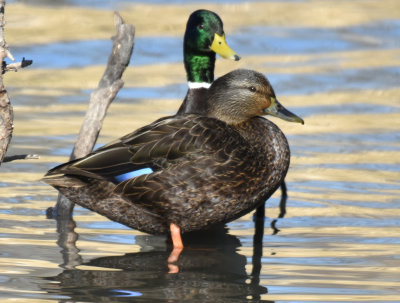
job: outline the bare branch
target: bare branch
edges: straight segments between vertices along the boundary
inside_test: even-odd
[[[109,57],[106,69],[98,85],[98,87],[91,95],[89,103],[89,108],[87,112],[77,140],[75,144],[74,149],[71,156],[71,160],[85,156],[91,152],[97,140],[98,135],[101,129],[106,112],[109,106],[114,99],[118,91],[123,85],[121,77],[126,68],[129,64],[134,45],[134,40],[135,30],[133,25],[125,24],[120,15],[116,12],[114,16],[117,30],[116,36],[113,37],[113,46],[112,51]]]
[[[5,0],[0,0],[0,60],[1,64],[0,83],[0,164],[2,163],[8,148],[10,142],[12,137],[13,127],[14,129],[13,120],[14,119],[13,110],[9,97],[3,83],[3,75],[6,71],[13,70],[17,71],[19,69],[28,66],[32,64],[32,60],[26,60],[23,58],[22,62],[9,64],[7,65],[4,59],[7,57],[14,61],[14,58],[9,50],[8,45],[5,39],[4,33],[5,17],[4,19],[5,5]],[[9,157],[5,159],[13,159],[13,157]]]
[[[96,89],[91,95],[88,109],[72,154],[71,159],[79,158],[84,156],[91,152],[96,142],[109,106],[124,83],[121,79],[117,80],[109,86]]]
[[[13,121],[14,117],[13,113],[13,109],[11,105],[10,100],[4,86],[2,73],[0,73],[0,165],[4,157],[11,139],[13,130]],[[0,62],[2,62],[5,57],[9,56],[8,46],[5,40],[4,35],[4,20],[5,0],[0,0]]]
[[[18,155],[8,156],[4,157],[3,162],[3,163],[8,162],[9,162],[17,160],[22,160],[35,159],[39,159],[40,157],[39,155],[33,154],[24,154],[22,155]]]
[[[6,57],[7,57],[13,61],[15,61],[15,60],[13,56],[8,48],[8,46],[9,45],[5,44],[6,45],[6,49],[5,51]]]
[[[15,72],[22,68],[26,67],[32,64],[34,62],[31,60],[26,60],[24,57],[21,62],[19,62],[8,64],[7,65],[5,61],[3,61],[2,67],[2,71],[3,75],[5,72],[11,71],[15,71]]]
[[[130,61],[134,45],[135,29],[133,25],[125,24],[119,13],[115,12],[114,19],[116,26],[116,34],[113,38],[113,48],[108,60],[107,66],[96,90],[91,95],[89,102],[89,107],[82,125],[76,142],[70,158],[71,160],[85,156],[91,152],[97,140],[104,119],[108,108],[111,103],[124,83],[121,79],[122,75]],[[46,213],[56,216],[67,217],[71,216],[74,205],[66,198],[60,194],[55,208],[49,208]]]

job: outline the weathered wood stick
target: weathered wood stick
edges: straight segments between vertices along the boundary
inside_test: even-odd
[[[98,85],[98,87],[91,95],[89,103],[89,108],[87,112],[77,140],[75,144],[74,149],[71,156],[71,160],[85,156],[92,151],[95,144],[108,108],[115,97],[118,91],[123,85],[121,77],[126,68],[129,64],[134,45],[134,38],[135,30],[133,25],[125,24],[119,14],[115,12],[115,21],[117,29],[117,33],[113,40],[113,45],[112,52],[109,57],[106,69]]]
[[[13,129],[13,109],[10,103],[10,101],[7,93],[3,86],[2,82],[0,85],[0,164],[2,163],[5,155],[7,151],[9,143],[11,140]]]
[[[22,61],[20,62],[13,63],[7,64],[3,60],[2,71],[3,74],[9,71],[15,71],[15,72],[22,68],[26,67],[32,64],[33,61],[31,60],[27,60],[23,57]]]
[[[114,99],[119,90],[123,85],[121,77],[130,61],[134,45],[134,41],[135,29],[133,25],[125,24],[119,13],[115,12],[114,18],[117,30],[116,36],[113,37],[113,45],[112,52],[109,57],[106,69],[99,83],[97,88],[91,95],[89,103],[89,107],[73,150],[70,159],[71,160],[85,156],[91,152],[96,142],[104,120],[108,107]],[[74,204],[60,194],[55,208],[49,208],[47,211],[48,216],[71,216]]]
[[[3,163],[8,162],[10,162],[16,160],[34,159],[38,159],[40,158],[39,155],[33,154],[24,154],[20,155],[16,155],[8,156],[4,157],[3,162]]]
[[[4,33],[5,19],[4,15],[5,9],[5,0],[0,0],[0,61],[1,65],[0,80],[0,165],[5,158],[5,155],[12,137],[13,127],[14,127],[13,122],[14,119],[13,110],[9,97],[4,85],[3,80],[3,75],[6,71],[13,70],[17,70],[26,66],[32,65],[32,61],[23,59],[22,62],[16,63],[8,64],[3,60],[8,57],[14,62],[14,58],[9,50],[8,44],[6,42]]]
[[[8,147],[9,143],[11,140],[13,128],[13,109],[10,102],[9,98],[4,86],[2,72],[0,75],[0,164],[2,162]],[[5,4],[5,0],[0,0],[0,62],[2,63],[6,57],[12,57],[8,49],[8,46],[5,40],[4,33],[4,27],[5,23],[4,18]]]

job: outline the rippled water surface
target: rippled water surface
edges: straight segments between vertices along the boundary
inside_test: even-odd
[[[9,1],[6,12],[7,26],[14,35],[8,39],[12,51],[17,60],[23,57],[34,59],[34,66],[20,72],[4,75],[15,113],[15,131],[8,155],[32,153],[39,154],[41,159],[3,163],[0,168],[0,301],[5,302],[345,302],[400,302],[400,2],[393,0],[304,1],[259,2],[219,1],[199,6],[217,11],[224,21],[228,43],[244,58],[239,62],[217,61],[216,76],[238,67],[257,69],[268,76],[281,102],[306,120],[304,126],[274,120],[288,137],[292,152],[291,166],[286,180],[289,194],[285,217],[279,218],[280,191],[267,202],[265,223],[253,222],[253,213],[212,231],[187,236],[184,240],[186,247],[177,263],[179,274],[169,274],[167,260],[170,250],[165,238],[147,235],[125,227],[80,207],[75,207],[73,220],[65,222],[46,219],[45,210],[55,204],[57,192],[39,180],[47,170],[67,160],[87,107],[89,96],[103,72],[111,46],[113,9],[121,9],[123,17],[136,24],[137,37],[131,65],[124,76],[125,85],[110,108],[97,145],[102,144],[167,114],[175,113],[187,89],[182,61],[182,39],[185,23],[172,25],[174,19],[188,16],[197,5],[184,1],[153,1],[143,6],[137,1],[88,1],[83,7],[79,1],[60,1],[57,6],[51,1]],[[67,32],[77,21],[61,18],[88,14],[88,9],[108,16],[111,27],[103,36],[92,33],[103,20],[93,18],[79,33]],[[20,39],[25,27],[36,35],[38,42],[26,43]],[[157,27],[162,21],[169,25],[155,33],[139,26],[147,22]],[[132,17],[128,13],[140,9],[146,12]],[[27,21],[23,16],[34,10],[35,14]],[[50,28],[60,19],[59,27]]]

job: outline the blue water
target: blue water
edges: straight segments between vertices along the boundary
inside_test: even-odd
[[[285,27],[244,27],[235,32],[226,34],[228,44],[240,55],[258,55],[303,54],[333,52],[348,50],[383,49],[392,49],[400,46],[400,40],[392,37],[400,37],[400,20],[389,20],[384,22],[374,22],[360,26],[329,28]],[[105,65],[109,54],[104,50],[111,50],[112,44],[110,39],[105,40],[88,40],[45,44],[13,47],[13,55],[17,58],[25,57],[34,60],[33,68],[56,68],[79,67],[90,65]],[[134,52],[131,65],[141,65],[162,63],[181,62],[183,57],[183,37],[136,37]],[[326,60],[320,63],[326,65]]]
[[[87,0],[83,1],[75,0],[56,0],[58,1],[50,0],[10,0],[6,3],[24,3],[32,5],[59,6],[75,6],[92,7],[98,9],[120,9],[127,5],[137,3],[143,3],[143,0]],[[170,1],[160,0],[148,0],[144,3],[151,4],[187,4],[189,1],[181,0],[174,0]],[[202,4],[209,3],[220,3],[218,4],[240,3],[243,1],[239,0],[210,0],[208,1],[203,1]],[[280,0],[283,2],[301,2],[306,0]],[[248,0],[245,2],[257,2],[257,0]],[[264,0],[265,2],[269,1],[272,2],[275,0]]]

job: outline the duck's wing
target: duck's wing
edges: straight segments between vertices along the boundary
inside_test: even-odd
[[[206,147],[212,150],[213,144],[220,132],[224,132],[227,127],[225,123],[211,118],[201,117],[194,115],[185,115],[183,116],[169,117],[158,120],[103,147],[83,158],[72,161],[54,168],[47,173],[46,177],[63,174],[99,179],[106,179],[118,184],[128,179],[162,170],[176,164],[193,158]]]
[[[246,182],[246,177],[254,173],[251,168],[247,170],[246,165],[250,159],[254,157],[253,149],[245,139],[236,131],[225,123],[216,119],[207,117],[193,116],[193,119],[184,119],[176,125],[172,121],[151,130],[149,134],[144,134],[133,136],[127,140],[134,154],[131,159],[134,163],[141,164],[151,163],[159,165],[161,168],[149,174],[145,174],[124,180],[115,187],[114,192],[127,198],[134,204],[144,208],[153,213],[163,216],[171,217],[177,214],[182,215],[187,211],[195,209],[221,199],[224,193],[235,191],[237,186],[243,186]]]

